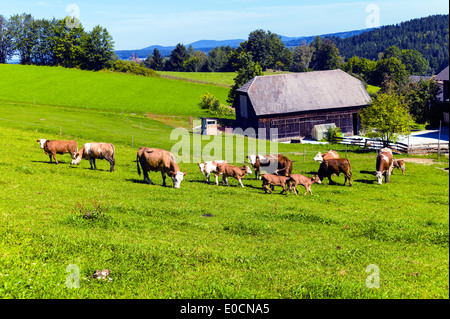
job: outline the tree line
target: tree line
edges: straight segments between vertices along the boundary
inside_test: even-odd
[[[7,19],[0,15],[0,63],[5,63],[14,56],[18,54],[21,64],[28,64],[54,66],[61,66],[71,68],[78,68],[86,70],[101,70],[108,66],[115,56],[113,39],[107,30],[97,25],[90,31],[85,30],[79,21],[74,18],[68,17],[64,19],[35,19],[29,14],[23,13],[14,15]]]

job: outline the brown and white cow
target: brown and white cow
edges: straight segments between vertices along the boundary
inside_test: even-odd
[[[263,182],[262,187],[264,190],[266,194],[268,190],[272,195],[273,189],[274,191],[274,186],[281,186],[283,189],[280,194],[286,193],[287,196],[287,191],[286,187],[290,178],[290,177],[280,175],[270,174],[263,174],[261,178]],[[270,189],[269,187],[270,184]]]
[[[288,185],[290,190],[292,190],[293,189],[295,194],[298,195],[297,188],[296,190],[297,185],[302,185],[305,187],[306,191],[303,196],[307,195],[308,191],[312,196],[311,185],[315,183],[320,183],[320,180],[318,175],[314,175],[314,177],[310,178],[300,174],[293,174],[289,176]]]
[[[385,183],[389,183],[390,177],[391,174],[394,166],[393,159],[393,155],[391,149],[387,148],[382,148],[384,149],[381,149],[377,157],[376,164],[376,172],[377,182],[380,186],[382,183],[383,173],[385,176]]]
[[[345,175],[345,179],[344,186],[346,185],[348,178],[349,182],[349,185],[352,186],[351,176],[352,176],[350,160],[344,158],[342,159],[332,159],[324,161],[320,165],[318,175],[321,183],[325,177],[327,177],[330,185],[337,184],[330,178],[335,173],[338,177],[341,172]]]
[[[210,183],[210,174],[213,173],[213,174],[217,172],[217,165],[221,163],[227,163],[226,161],[222,160],[217,160],[215,161],[209,161],[201,163],[198,163],[199,168],[202,173],[206,176],[206,180],[209,185]],[[218,182],[218,176],[216,176],[216,185]]]
[[[402,175],[404,175],[406,171],[405,162],[404,160],[399,160],[393,159],[393,165],[394,167],[402,170]]]
[[[251,168],[246,165],[242,166],[244,167],[239,167],[235,166],[225,163],[221,163],[217,165],[217,169],[215,173],[216,179],[216,185],[218,185],[218,177],[219,175],[223,175],[223,183],[229,186],[228,181],[228,177],[232,177],[238,180],[240,185],[244,187],[242,180],[243,177],[248,174],[252,174]]]
[[[255,179],[261,179],[261,170],[269,174],[288,175],[292,173],[292,161],[285,156],[281,154],[275,155],[251,155],[247,156],[252,166],[255,171]]]
[[[56,154],[62,155],[63,154],[68,153],[72,156],[78,151],[77,142],[73,140],[54,140],[38,139],[37,142],[40,143],[40,148],[44,150],[46,155],[48,155],[50,159],[50,162],[52,162],[52,156],[56,163],[59,164],[56,158]]]
[[[96,169],[96,164],[95,159],[103,159],[107,160],[110,164],[110,171],[113,172],[115,164],[115,148],[113,144],[109,143],[86,143],[80,150],[73,155],[72,164],[76,164],[79,165],[80,161],[83,159],[89,160],[90,165],[92,169]]]
[[[313,159],[313,160],[321,163],[322,162],[325,160],[334,159],[338,159],[340,158],[338,153],[336,151],[330,150],[326,153],[323,153],[319,152]]]
[[[174,188],[180,188],[181,182],[186,174],[186,172],[181,172],[173,154],[167,150],[154,148],[141,147],[137,153],[137,169],[139,177],[141,173],[140,167],[142,167],[144,178],[144,183],[148,181],[148,183],[153,184],[153,182],[149,179],[148,174],[149,171],[160,171],[163,179],[163,186],[166,186],[166,174],[172,179]]]

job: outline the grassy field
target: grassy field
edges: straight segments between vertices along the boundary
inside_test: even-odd
[[[84,110],[76,105],[74,95],[68,93],[64,104],[55,107],[60,103],[55,92],[41,93],[46,105],[7,99],[2,92],[0,107],[0,298],[13,298],[304,298],[449,298],[449,175],[441,168],[448,168],[448,159],[428,165],[407,162],[407,175],[396,170],[389,184],[377,185],[373,174],[376,154],[349,147],[347,155],[352,164],[354,186],[343,186],[344,176],[334,177],[339,185],[312,185],[313,196],[280,195],[278,187],[272,195],[263,193],[261,182],[248,175],[244,180],[245,188],[238,187],[237,181],[230,179],[230,187],[208,185],[195,163],[180,163],[180,168],[188,173],[179,190],[162,186],[160,173],[149,173],[155,185],[143,184],[136,170],[136,151],[142,146],[170,149],[177,141],[170,138],[173,127],[139,114],[135,115],[110,108],[105,101],[102,108]],[[77,140],[79,146],[91,141],[112,142],[116,147],[116,171],[110,174],[108,162],[98,161],[96,171],[91,171],[86,160],[78,166],[70,166],[70,155],[59,155],[60,165],[51,164],[36,142],[37,138]],[[291,144],[279,144],[279,150],[294,161],[294,172],[311,176],[319,167],[312,159],[317,152],[332,148],[345,157],[345,149],[340,145],[326,146]],[[371,289],[366,286],[369,264],[379,267],[380,287]],[[79,288],[69,289],[66,284],[71,275],[70,264],[79,271]],[[92,275],[98,269],[111,269],[110,280],[93,280]],[[85,82],[84,75],[110,78],[108,74],[82,73],[74,82]],[[28,83],[29,91],[38,92],[33,83]],[[211,140],[202,140],[202,146],[208,145]],[[146,111],[158,114],[157,108]],[[37,75],[34,68],[30,67],[30,73]]]
[[[226,103],[226,99],[229,91],[226,87],[159,78],[145,77],[116,73],[105,73],[76,70],[69,70],[58,67],[49,67],[10,65],[0,65],[0,101],[9,101],[58,106],[65,106],[88,110],[102,110],[132,113],[143,113],[147,112],[159,114],[190,116],[204,116],[208,114],[197,106],[201,100],[201,95],[208,92],[217,97],[222,103]]]

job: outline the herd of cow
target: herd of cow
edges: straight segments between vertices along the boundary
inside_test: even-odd
[[[255,178],[263,181],[262,187],[266,193],[274,191],[274,186],[279,186],[283,189],[281,193],[287,193],[288,190],[298,194],[296,187],[300,184],[306,188],[305,196],[308,192],[312,194],[311,185],[315,183],[321,183],[326,176],[331,184],[336,184],[330,176],[344,174],[345,178],[344,187],[349,180],[349,185],[352,186],[352,175],[350,161],[346,158],[340,158],[337,152],[330,150],[326,153],[318,153],[313,159],[321,164],[318,171],[312,178],[299,174],[292,174],[293,165],[291,160],[282,154],[272,155],[251,155],[247,157],[255,172]],[[115,146],[110,143],[86,143],[79,151],[76,141],[37,139],[40,146],[49,157],[51,163],[53,158],[58,165],[56,154],[62,154],[69,153],[72,157],[72,165],[79,164],[82,159],[89,160],[91,169],[96,169],[95,159],[104,159],[110,163],[110,171],[114,172],[115,160]],[[160,171],[163,179],[163,186],[166,186],[166,174],[172,179],[174,188],[178,188],[187,172],[181,172],[173,154],[166,150],[153,148],[141,147],[136,155],[137,171],[140,177],[142,168],[145,183],[153,184],[148,175],[149,171]],[[228,177],[232,177],[238,180],[240,186],[244,187],[242,179],[245,175],[252,174],[251,168],[246,165],[240,167],[229,164],[225,161],[217,160],[197,164],[200,170],[206,177],[206,182],[210,184],[210,176],[214,173],[216,185],[220,184],[217,177],[222,176],[222,182],[228,186]],[[405,166],[404,161],[394,159],[392,152],[389,148],[382,148],[379,153],[376,162],[376,175],[378,184],[382,184],[383,174],[385,178],[385,182],[388,183],[394,167],[400,168],[405,174]]]

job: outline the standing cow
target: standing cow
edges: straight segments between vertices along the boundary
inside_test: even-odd
[[[115,160],[115,148],[113,144],[109,143],[85,143],[79,151],[75,153],[73,157],[72,164],[75,164],[79,165],[80,161],[83,159],[89,160],[91,169],[96,169],[96,165],[95,160],[98,159],[103,159],[107,160],[110,164],[110,172],[114,172]]]
[[[382,148],[380,152],[377,157],[376,164],[376,175],[378,184],[381,185],[382,183],[382,179],[383,173],[385,176],[385,183],[389,183],[390,177],[391,174],[394,166],[393,159],[393,155],[391,149],[387,148]]]
[[[166,150],[153,148],[141,147],[137,153],[137,169],[139,177],[141,173],[140,167],[141,165],[144,176],[144,181],[153,184],[153,182],[149,179],[148,174],[149,171],[160,171],[163,179],[163,186],[166,186],[165,180],[166,178],[166,174],[172,178],[174,188],[180,188],[181,181],[182,181],[187,172],[181,172],[176,162],[174,155],[170,152]]]
[[[322,162],[319,168],[318,175],[321,183],[325,177],[327,177],[330,185],[337,184],[330,178],[335,173],[338,177],[341,172],[345,175],[345,179],[344,186],[346,185],[348,178],[350,186],[352,186],[351,176],[352,176],[350,161],[345,158],[341,159],[330,159]]]
[[[52,156],[55,161],[57,165],[58,163],[56,158],[56,154],[62,155],[63,154],[68,153],[72,156],[78,151],[77,142],[73,140],[54,140],[38,139],[37,142],[40,143],[40,148],[44,150],[46,155],[48,155],[52,164]]]

